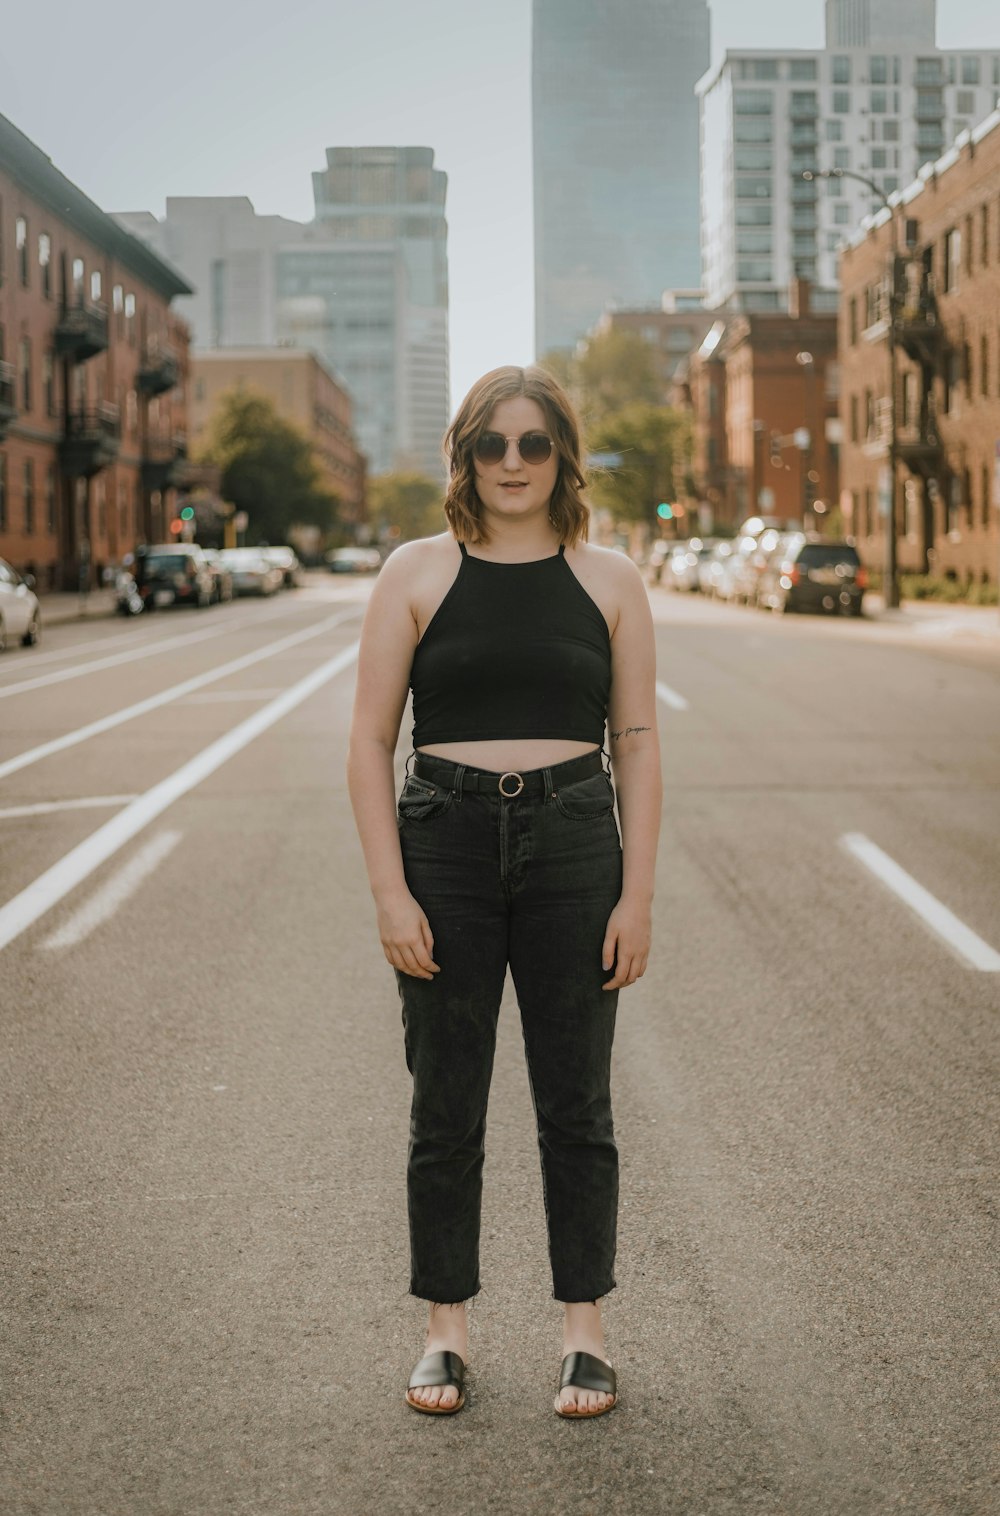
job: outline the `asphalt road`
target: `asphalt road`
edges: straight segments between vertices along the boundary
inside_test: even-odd
[[[53,628],[42,647],[0,659],[0,1102],[1,1124],[0,1505],[6,1516],[399,1516],[413,1512],[841,1516],[902,1512],[986,1516],[999,1510],[996,1369],[997,1016],[1000,1004],[1000,653],[996,641],[904,626],[768,616],[655,592],[666,796],[653,958],[646,979],[620,997],[614,1084],[623,1180],[618,1285],[605,1314],[622,1397],[613,1415],[580,1425],[553,1416],[561,1313],[550,1297],[537,1157],[515,1005],[506,998],[491,1103],[483,1235],[484,1290],[472,1309],[468,1407],[454,1419],[419,1417],[403,1404],[403,1386],[422,1345],[423,1306],[408,1297],[404,1178],[408,1090],[395,985],[381,955],[343,778],[356,642],[367,586],[319,578],[278,601]]]

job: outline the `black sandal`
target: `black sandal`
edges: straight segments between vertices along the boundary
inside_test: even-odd
[[[586,1352],[579,1351],[568,1354],[563,1358],[559,1390],[569,1387],[602,1392],[613,1397],[610,1404],[599,1410],[585,1411],[556,1408],[556,1414],[566,1419],[587,1419],[604,1414],[613,1409],[617,1401],[617,1385],[615,1371],[601,1359]]]
[[[414,1369],[407,1387],[406,1401],[414,1410],[428,1414],[454,1414],[462,1408],[465,1402],[464,1387],[465,1364],[459,1355],[449,1350],[444,1350],[431,1353],[422,1358]],[[452,1405],[426,1405],[410,1399],[410,1390],[429,1386],[451,1386],[459,1390],[457,1402]]]

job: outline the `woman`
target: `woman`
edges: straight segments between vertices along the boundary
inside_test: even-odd
[[[479,379],[463,402],[445,440],[452,474],[445,504],[448,532],[403,545],[388,559],[374,588],[363,629],[348,765],[349,786],[387,959],[396,971],[413,1092],[407,1177],[413,1294],[430,1302],[426,1354],[411,1375],[406,1401],[421,1413],[444,1414],[461,1410],[467,1343],[465,1302],[479,1290],[478,1247],[485,1119],[499,1005],[508,964],[516,987],[539,1137],[554,1297],[564,1303],[563,1362],[556,1412],[575,1417],[598,1415],[615,1405],[616,1380],[605,1352],[599,1300],[613,1288],[618,1175],[610,1102],[610,1057],[619,989],[634,983],[646,969],[661,796],[651,615],[639,572],[626,556],[588,544],[578,425],[565,393],[543,369],[504,367]],[[414,708],[413,761],[396,805],[392,759],[410,685]],[[606,721],[622,826],[619,843],[612,785],[601,760]]]

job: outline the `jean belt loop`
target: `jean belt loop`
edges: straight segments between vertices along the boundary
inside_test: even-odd
[[[602,766],[608,778],[611,779],[611,758],[603,746],[600,750],[602,761]]]
[[[410,754],[407,757],[405,763],[405,777],[409,778],[411,773],[410,766],[416,755],[415,750],[411,750]]]
[[[553,793],[553,789],[551,769],[547,767],[543,769],[543,788],[544,790],[543,799],[546,804],[549,801]]]
[[[457,802],[461,802],[463,795],[463,781],[467,766],[460,764],[453,778],[453,782],[452,786]]]

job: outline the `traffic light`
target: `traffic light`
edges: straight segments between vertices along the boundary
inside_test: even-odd
[[[657,506],[656,513],[659,518],[665,520],[671,520],[674,515],[674,510],[670,503],[662,502]]]
[[[172,519],[169,525],[169,529],[172,535],[179,535],[183,528],[183,522],[178,516],[177,518]]]
[[[179,513],[181,520],[185,522],[193,520],[195,516],[194,508],[188,505],[183,507]]]

